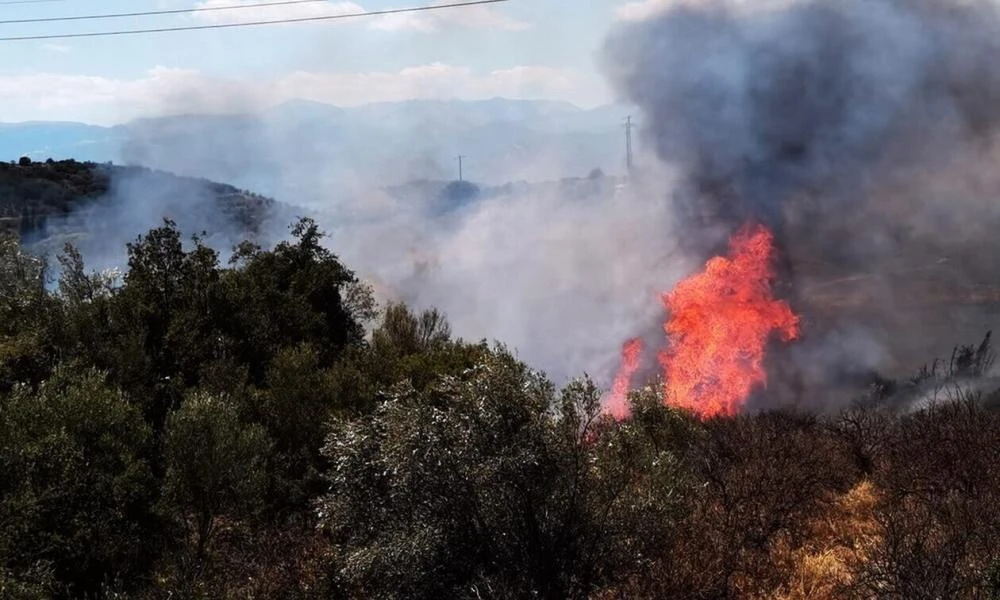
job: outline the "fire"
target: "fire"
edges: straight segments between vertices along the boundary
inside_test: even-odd
[[[639,366],[639,359],[643,346],[642,339],[634,338],[627,341],[622,347],[622,364],[614,380],[610,398],[605,407],[605,412],[618,420],[627,419],[630,413],[627,397],[632,377]]]
[[[763,226],[745,226],[731,238],[729,256],[711,258],[702,271],[682,281],[661,299],[670,314],[664,328],[671,344],[659,355],[666,381],[664,401],[669,404],[690,409],[704,417],[736,414],[756,385],[766,385],[766,374],[763,368],[765,344],[775,330],[786,342],[798,336],[798,319],[786,302],[774,299],[771,294],[773,235]]]
[[[703,417],[736,414],[757,385],[766,385],[767,379],[763,364],[766,342],[775,331],[785,342],[797,338],[799,320],[786,302],[773,298],[771,293],[773,246],[773,236],[764,226],[747,224],[731,237],[729,256],[713,258],[706,263],[704,270],[678,283],[672,292],[663,294],[662,300],[669,315],[664,327],[670,344],[659,355],[665,378],[664,403],[691,410]],[[622,363],[603,411],[619,420],[629,418],[627,394],[632,378],[638,367],[643,341],[637,338],[624,343],[622,350]]]

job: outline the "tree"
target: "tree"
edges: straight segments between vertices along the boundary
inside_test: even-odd
[[[221,288],[217,252],[203,245],[196,236],[190,251],[184,251],[180,233],[172,221],[167,220],[163,226],[152,230],[129,245],[129,269],[121,289],[114,294],[109,311],[109,342],[99,347],[95,362],[107,369],[128,392],[145,400],[145,414],[156,429],[160,429],[169,409],[178,404],[185,389],[196,386],[204,365],[228,352],[228,340],[222,328],[225,318],[230,312]]]
[[[334,426],[323,451],[331,462],[330,491],[318,504],[322,523],[345,552],[335,568],[348,592],[363,597],[398,598],[586,598],[603,585],[625,578],[664,542],[658,538],[672,527],[671,511],[677,507],[671,481],[679,481],[670,452],[639,443],[645,437],[626,429],[609,431],[594,441],[600,395],[593,385],[582,381],[557,394],[551,383],[500,349],[485,356],[465,377],[447,377],[422,392],[403,384],[370,415]],[[633,496],[639,487],[653,492]]]
[[[0,234],[0,391],[8,390],[18,382],[38,383],[50,373],[54,361],[52,354],[53,333],[58,327],[52,327],[50,320],[55,308],[53,300],[47,295],[45,287],[47,268],[45,260],[23,250],[16,237],[8,234]]]
[[[907,598],[988,598],[997,592],[996,568],[1000,561],[995,541],[1000,533],[1000,475],[995,467],[1000,460],[1000,414],[984,409],[976,398],[965,398],[914,412],[898,419],[887,433],[887,442],[878,457],[872,478],[880,492],[874,515],[877,526],[874,542],[866,550],[865,560],[853,565],[856,584],[851,591],[858,597]]]
[[[220,516],[238,518],[249,515],[261,505],[266,475],[266,465],[272,444],[261,426],[240,421],[236,405],[225,398],[201,392],[197,392],[185,399],[181,407],[170,415],[167,421],[165,451],[167,468],[165,486],[166,499],[193,535],[196,558],[204,558]]]
[[[51,564],[53,579],[75,596],[96,591],[108,576],[127,576],[140,570],[155,548],[150,545],[150,537],[158,528],[151,508],[157,486],[149,467],[151,435],[139,412],[125,401],[119,392],[105,384],[101,372],[60,369],[35,392],[23,385],[0,403],[0,573],[6,568],[22,574],[37,570],[39,565]]]
[[[270,502],[274,508],[288,507],[303,508],[322,491],[323,483],[320,475],[324,461],[319,452],[331,419],[337,415],[338,401],[330,372],[319,365],[319,354],[312,345],[304,344],[298,347],[281,349],[270,366],[263,389],[256,391],[251,398],[250,414],[254,421],[263,425],[275,442],[271,463],[274,468]]]
[[[311,342],[318,352],[320,364],[332,364],[348,346],[360,343],[364,337],[364,321],[370,314],[372,304],[354,274],[320,243],[324,235],[313,220],[303,218],[292,227],[293,242],[282,242],[269,252],[251,244],[242,244],[231,259],[235,268],[226,273],[225,281],[227,298],[231,311],[223,320],[235,344],[234,351],[241,362],[248,364],[251,380],[259,384],[265,377],[270,360],[283,348]]]
[[[369,344],[350,347],[332,371],[332,383],[336,388],[338,408],[343,412],[359,414],[371,411],[378,399],[386,396],[394,385],[406,381],[418,391],[423,391],[446,376],[460,376],[482,360],[490,351],[485,343],[471,344],[451,338],[451,330],[444,315],[434,308],[417,313],[400,303],[390,303],[384,310],[381,321],[373,331]]]

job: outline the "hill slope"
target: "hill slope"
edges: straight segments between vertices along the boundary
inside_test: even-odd
[[[155,210],[155,206],[148,206],[150,200],[163,199],[167,193],[191,197],[209,203],[204,208],[217,212],[230,220],[232,226],[241,228],[253,235],[277,205],[272,199],[227,185],[200,179],[181,177],[140,167],[111,165],[71,160],[39,162],[23,160],[18,163],[0,163],[0,229],[15,230],[25,239],[34,239],[71,217],[85,215],[87,211],[106,206],[118,196],[130,194],[136,202],[145,201],[145,208]],[[163,204],[164,217],[172,217],[169,204]]]

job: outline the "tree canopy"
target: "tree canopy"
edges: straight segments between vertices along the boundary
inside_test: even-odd
[[[442,312],[395,303],[377,304],[371,290],[327,246],[317,223],[304,218],[292,226],[290,239],[271,248],[242,243],[227,265],[198,237],[187,239],[170,220],[130,242],[126,274],[89,272],[79,251],[66,246],[54,290],[47,262],[26,252],[12,235],[0,239],[0,598],[318,598],[455,599],[772,598],[988,598],[1000,591],[997,443],[1000,433],[996,396],[970,394],[901,414],[881,401],[892,390],[948,389],[956,380],[986,382],[993,355],[989,343],[959,348],[947,370],[925,369],[908,384],[881,379],[864,403],[842,414],[818,416],[776,411],[703,421],[660,403],[660,380],[630,394],[631,418],[620,423],[601,413],[602,391],[584,376],[560,388],[499,344],[456,338]]]

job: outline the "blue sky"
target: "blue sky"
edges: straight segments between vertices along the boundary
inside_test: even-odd
[[[191,112],[216,113],[255,111],[296,97],[345,106],[413,98],[539,98],[567,101],[589,108],[613,100],[599,72],[596,58],[606,32],[619,19],[639,18],[670,0],[511,0],[507,3],[387,17],[351,19],[321,23],[238,28],[144,35],[38,41],[1,42],[8,58],[0,68],[0,123],[33,120],[71,120],[107,125],[140,117]],[[263,20],[426,5],[434,0],[329,0],[298,5],[163,16],[37,24],[0,24],[0,36],[9,36],[179,26],[238,20]],[[0,20],[211,6],[254,4],[262,0],[65,0],[33,4],[0,4]]]

